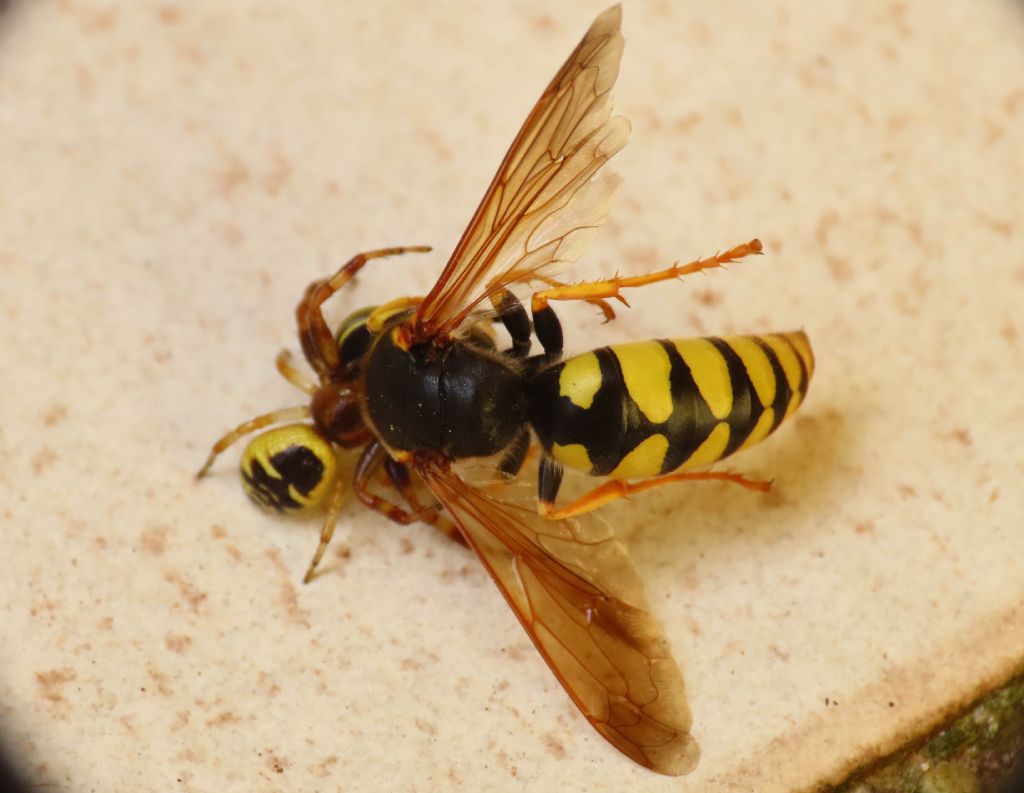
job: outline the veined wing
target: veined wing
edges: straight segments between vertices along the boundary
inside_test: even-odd
[[[642,586],[626,550],[606,524],[591,514],[583,520],[549,521],[514,500],[469,484],[443,465],[421,460],[416,467],[430,489],[452,517],[564,688],[596,730],[629,758],[662,774],[679,775],[691,771],[698,761],[699,749],[689,733],[691,718],[680,673],[660,624],[649,612]]]
[[[617,77],[624,41],[620,33],[621,9],[617,4],[600,15],[541,96],[513,143],[437,283],[418,308],[412,322],[414,335],[422,338],[451,332],[466,318],[474,306],[501,287],[572,262],[581,256],[609,210],[616,183],[613,178],[592,179],[602,166],[628,142],[629,123],[624,117],[611,117],[611,90]]]

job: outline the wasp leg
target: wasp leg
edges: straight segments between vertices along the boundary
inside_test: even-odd
[[[591,300],[601,298],[614,298],[628,306],[628,302],[620,295],[623,288],[635,288],[662,281],[670,280],[695,272],[721,267],[743,257],[761,252],[762,248],[760,241],[755,239],[709,258],[696,260],[687,264],[674,266],[642,276],[624,277],[617,276],[611,279],[561,286],[538,292],[533,295],[531,305],[535,326],[539,325],[539,316],[550,310],[548,300]],[[537,331],[540,338],[540,327]]]
[[[332,277],[315,281],[310,284],[296,309],[300,340],[303,351],[311,366],[322,379],[338,368],[339,360],[337,345],[320,309],[323,303],[357,274],[368,261],[383,257],[413,252],[425,253],[431,250],[428,245],[386,248],[358,254],[351,259]]]
[[[341,477],[337,478],[330,497],[324,523],[322,527],[318,546],[303,578],[303,583],[308,584],[313,580],[317,566],[319,565],[331,539],[336,525],[337,518],[344,503],[345,485]]]
[[[281,376],[299,389],[307,393],[311,394],[315,392],[318,386],[292,365],[292,354],[287,350],[281,350],[275,360],[276,367]]]
[[[511,478],[517,476],[521,470],[527,458],[530,448],[530,436],[528,430],[524,429],[512,442],[505,452],[497,468],[498,472]]]
[[[495,337],[489,326],[482,322],[472,325],[467,332],[467,340],[479,347],[491,351],[497,351],[497,346]],[[500,321],[495,316],[494,321]]]
[[[218,455],[224,451],[242,437],[272,424],[308,418],[310,414],[309,406],[296,406],[261,415],[241,424],[218,440],[213,446],[205,463],[196,475],[197,480],[206,474]]]
[[[356,465],[354,481],[354,489],[358,497],[365,505],[382,514],[394,522],[404,525],[408,525],[421,519],[421,515],[405,510],[389,501],[371,492],[368,487],[374,475],[388,456],[382,445],[375,441],[368,445],[360,457]]]
[[[557,361],[561,357],[563,349],[563,333],[560,321],[551,306],[545,302],[542,306],[537,307],[535,294],[531,307],[535,334],[544,351],[544,355],[532,357],[530,361],[537,364]]]
[[[417,496],[410,477],[408,466],[388,456],[384,462],[384,466],[389,482],[402,496],[406,502],[420,520],[432,526],[451,539],[465,545],[466,541],[453,522],[447,518],[437,506],[429,507],[422,505]]]
[[[539,501],[538,510],[543,516],[555,520],[567,518],[588,512],[614,500],[670,483],[686,481],[729,481],[758,492],[769,492],[772,484],[770,481],[752,480],[731,472],[678,472],[634,483],[618,480],[611,480],[595,488],[574,501],[558,509],[554,509],[553,498],[550,502]]]
[[[616,315],[612,306],[605,300],[601,298],[584,298],[585,302],[595,306],[599,309],[604,318],[604,322],[607,323],[615,319]],[[536,279],[552,287],[556,287],[560,288],[569,285],[550,277],[541,276]]]
[[[540,461],[538,476],[538,513],[544,516],[549,516],[554,510],[554,504],[561,485],[564,471],[563,467],[545,454]]]
[[[544,356],[530,360],[536,365],[555,361],[560,358],[563,350],[563,335],[561,323],[547,301],[551,299],[578,299],[599,306],[607,322],[616,317],[614,311],[608,302],[600,295],[591,296],[583,294],[569,298],[558,297],[567,290],[578,290],[579,286],[592,286],[597,284],[566,285],[551,278],[540,278],[554,288],[536,293],[531,302],[534,331],[544,351]]]
[[[525,309],[520,301],[507,289],[502,289],[490,296],[490,300],[497,314],[496,319],[501,321],[511,337],[513,346],[508,354],[512,357],[518,359],[524,358],[529,354],[531,346],[532,330],[531,324]]]

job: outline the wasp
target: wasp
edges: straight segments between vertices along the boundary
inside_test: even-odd
[[[770,486],[732,472],[707,470],[710,465],[767,437],[802,403],[815,364],[804,332],[646,341],[608,346],[565,358],[562,327],[551,305],[560,301],[589,301],[612,319],[611,299],[625,303],[623,291],[715,268],[762,251],[756,239],[719,254],[643,275],[569,284],[554,279],[557,271],[579,258],[608,213],[616,181],[597,172],[625,145],[631,125],[612,113],[611,96],[624,46],[619,5],[601,13],[535,104],[437,281],[426,296],[404,297],[353,313],[332,333],[321,308],[368,263],[390,256],[431,250],[424,246],[386,248],[356,255],[332,276],[310,283],[296,309],[299,342],[316,381],[296,370],[287,352],[278,355],[277,370],[309,395],[309,403],[262,415],[239,426],[216,442],[199,476],[237,439],[268,426],[288,423],[257,436],[242,453],[241,472],[247,491],[262,505],[285,513],[323,505],[327,515],[305,581],[310,581],[331,538],[348,487],[337,474],[339,453],[359,452],[350,487],[365,505],[402,524],[423,520],[472,548],[569,696],[600,734],[633,760],[662,774],[681,775],[696,766],[698,755],[682,678],[661,625],[653,617],[626,549],[592,510],[622,496],[674,482],[723,479],[757,491]],[[565,467],[604,479],[574,501],[557,503]],[[536,498],[528,505],[507,486],[532,455],[539,456]],[[460,472],[463,460],[493,461],[493,478],[478,481]],[[534,284],[528,312],[512,288]],[[500,350],[492,325],[503,324],[512,345]]]

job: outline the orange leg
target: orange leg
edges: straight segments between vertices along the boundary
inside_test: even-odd
[[[760,241],[755,239],[709,258],[696,260],[687,264],[674,266],[642,276],[624,277],[616,277],[605,280],[558,286],[553,288],[535,293],[532,298],[531,307],[535,320],[538,313],[548,309],[548,300],[582,300],[590,302],[601,299],[616,299],[628,306],[628,303],[621,294],[622,289],[639,287],[658,282],[675,279],[685,275],[705,270],[721,267],[746,256],[760,253],[762,249]]]
[[[397,523],[404,525],[420,520],[433,526],[452,539],[466,543],[457,529],[436,507],[425,507],[420,503],[408,478],[407,468],[404,479],[402,475],[393,473],[392,467],[402,465],[390,459],[379,445],[375,443],[366,448],[357,465],[354,484],[355,491],[363,503]],[[331,496],[317,549],[303,579],[303,583],[310,583],[315,576],[315,572],[332,538],[337,519],[344,502],[345,487],[340,478]],[[409,513],[383,498],[369,492],[369,483],[379,472],[383,463],[386,467],[384,482],[399,492],[413,511]]]
[[[616,318],[615,312],[611,305],[605,300],[600,298],[584,298],[585,302],[597,307],[604,317],[604,323],[609,322]],[[551,287],[563,288],[570,285],[552,278],[542,276],[537,279]]]
[[[259,416],[241,424],[218,440],[214,445],[205,463],[196,475],[197,480],[206,474],[218,455],[224,451],[243,436],[277,423],[304,419],[310,416],[310,408],[306,406],[299,406],[279,410]]]
[[[299,389],[309,394],[313,394],[317,390],[317,386],[305,375],[292,365],[292,354],[287,350],[281,350],[275,360],[276,367],[281,376]]]
[[[318,546],[303,578],[303,583],[308,584],[314,579],[315,571],[321,560],[332,537],[338,516],[344,503],[345,489],[345,484],[339,475],[330,497],[324,523],[322,527]]]
[[[379,442],[373,441],[368,445],[359,459],[356,466],[354,481],[354,489],[358,498],[368,507],[384,515],[394,522],[404,525],[408,525],[420,519],[419,515],[410,512],[371,492],[369,487],[372,479],[387,458],[387,453]]]
[[[409,475],[408,467],[404,464],[389,458],[384,463],[386,475],[386,483],[397,490],[402,496],[419,520],[432,526],[451,539],[465,545],[466,541],[456,527],[437,506],[427,507],[420,502]]]
[[[364,450],[357,463],[353,483],[353,489],[362,502],[376,511],[380,512],[393,521],[404,525],[415,521],[417,517],[368,491],[369,484],[387,455],[380,443],[373,441]],[[327,517],[321,531],[320,541],[304,578],[304,583],[309,583],[314,577],[316,568],[321,560],[332,537],[337,517],[343,502],[343,487],[337,484],[328,509]]]
[[[690,481],[729,481],[758,492],[769,492],[772,484],[770,481],[752,480],[732,472],[678,472],[633,483],[622,480],[610,480],[595,488],[567,505],[556,509],[553,504],[538,503],[538,510],[541,515],[553,520],[568,518],[588,512],[617,499],[675,482]]]
[[[339,364],[337,345],[321,311],[321,305],[356,275],[368,261],[383,257],[413,252],[425,253],[431,250],[428,245],[386,248],[358,254],[351,259],[332,277],[316,281],[309,285],[296,310],[300,340],[305,356],[313,368],[322,379],[338,368]]]

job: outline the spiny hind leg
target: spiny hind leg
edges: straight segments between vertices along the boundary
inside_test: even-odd
[[[322,377],[335,370],[339,363],[337,347],[332,334],[321,311],[321,305],[356,275],[366,263],[374,259],[413,252],[426,253],[432,249],[428,246],[405,246],[386,248],[360,253],[353,257],[331,277],[312,282],[307,288],[302,299],[296,309],[300,340],[304,354],[312,367]]]
[[[597,307],[600,311],[604,318],[604,322],[607,323],[615,319],[616,315],[614,309],[608,301],[602,298],[582,298],[585,302]],[[553,288],[563,288],[570,285],[550,277],[540,276],[537,280],[542,282]]]
[[[622,277],[617,276],[610,279],[560,286],[537,292],[532,296],[531,305],[535,326],[538,321],[538,314],[550,310],[549,301],[556,300],[579,300],[592,301],[596,299],[616,299],[628,305],[620,290],[627,288],[635,288],[658,282],[675,279],[688,274],[721,267],[749,255],[761,253],[762,246],[759,240],[755,239],[709,258],[696,260],[682,265],[677,264],[671,267],[640,276]]]
[[[196,478],[202,478],[208,471],[218,455],[224,451],[242,437],[276,423],[306,419],[310,414],[309,406],[296,406],[261,415],[239,425],[231,431],[223,436],[214,444],[206,461],[200,470],[196,473]]]
[[[770,491],[772,483],[768,481],[749,479],[733,472],[678,472],[632,483],[624,480],[610,480],[602,484],[561,508],[555,508],[553,495],[547,501],[542,498],[538,500],[538,510],[541,515],[554,520],[568,518],[588,512],[617,499],[672,483],[688,481],[722,481],[731,482],[751,490],[766,493]]]

